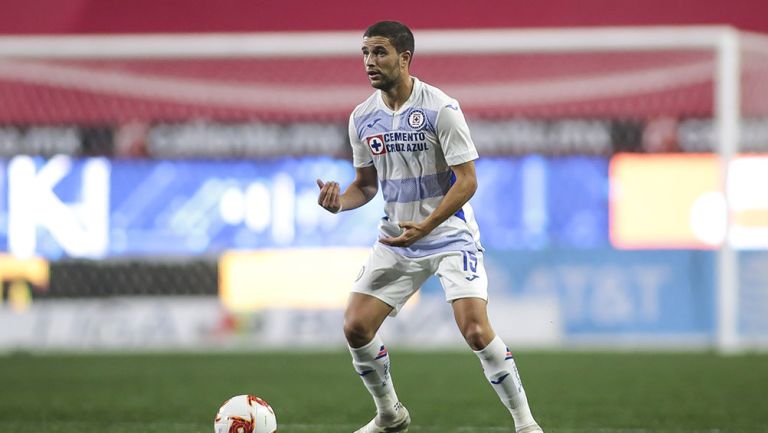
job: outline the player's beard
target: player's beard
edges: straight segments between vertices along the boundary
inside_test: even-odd
[[[386,92],[392,89],[396,84],[399,77],[399,73],[397,76],[385,75],[384,73],[380,73],[381,79],[377,82],[371,82],[372,87]]]

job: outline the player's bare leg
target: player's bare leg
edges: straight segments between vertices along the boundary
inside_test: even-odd
[[[377,332],[383,322],[392,310],[392,307],[375,297],[359,293],[352,293],[345,312],[344,331],[355,368],[375,402],[378,413],[370,422],[354,433],[389,433],[406,432],[410,422],[408,411],[398,400],[390,374],[390,361],[388,352]]]
[[[467,343],[473,350],[480,360],[485,374],[494,390],[499,396],[503,404],[510,412],[513,418],[517,433],[543,433],[542,429],[536,423],[530,411],[524,389],[513,358],[511,353],[500,337],[496,336],[489,322],[487,314],[487,303],[484,299],[476,298],[464,298],[453,301],[452,305],[456,322]]]

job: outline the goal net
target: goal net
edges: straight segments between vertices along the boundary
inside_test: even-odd
[[[622,251],[686,249],[705,256],[687,277],[690,288],[712,285],[711,303],[692,313],[712,318],[707,341],[726,351],[768,344],[768,266],[764,250],[768,248],[768,86],[768,38],[723,27],[691,27],[512,30],[418,31],[411,73],[460,100],[481,155],[517,158],[535,154],[551,158],[579,155],[609,159],[609,181],[602,187],[609,207],[605,248]],[[351,109],[371,93],[363,70],[359,32],[307,33],[38,37],[0,37],[0,156],[10,159],[22,154],[158,158],[258,158],[307,155],[349,157],[345,126]],[[519,205],[530,206],[526,221],[541,222],[536,198],[525,198]],[[576,201],[571,184],[562,183],[558,197]],[[555,210],[542,227],[559,217]]]

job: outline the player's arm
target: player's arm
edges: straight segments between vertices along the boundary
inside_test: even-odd
[[[341,195],[340,191],[340,187],[338,183],[333,181],[327,182],[317,179],[317,183],[320,190],[318,198],[318,204],[330,212],[336,213],[357,208],[367,203],[377,194],[378,188],[378,179],[377,172],[374,166],[369,166],[356,168],[356,176],[354,180]]]
[[[350,116],[348,126],[350,144],[352,148],[353,164],[356,170],[356,177],[343,194],[340,193],[340,185],[336,182],[327,182],[317,179],[317,183],[320,190],[318,201],[320,206],[333,213],[337,213],[343,210],[349,210],[362,206],[371,200],[376,194],[378,190],[378,181],[377,172],[373,162],[369,148],[363,143],[358,134],[355,124],[355,109]]]
[[[424,220],[420,222],[405,221],[398,224],[404,231],[400,236],[393,238],[383,238],[378,241],[390,246],[407,247],[428,234],[437,227],[460,210],[470,199],[474,194],[477,188],[477,182],[474,161],[469,161],[451,167],[456,177],[456,180],[435,210]]]

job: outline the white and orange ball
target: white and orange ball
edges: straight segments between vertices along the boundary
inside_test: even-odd
[[[221,407],[216,415],[214,423],[214,433],[275,433],[277,429],[276,417],[274,411],[266,401],[258,397],[251,395],[238,395],[227,400]]]

